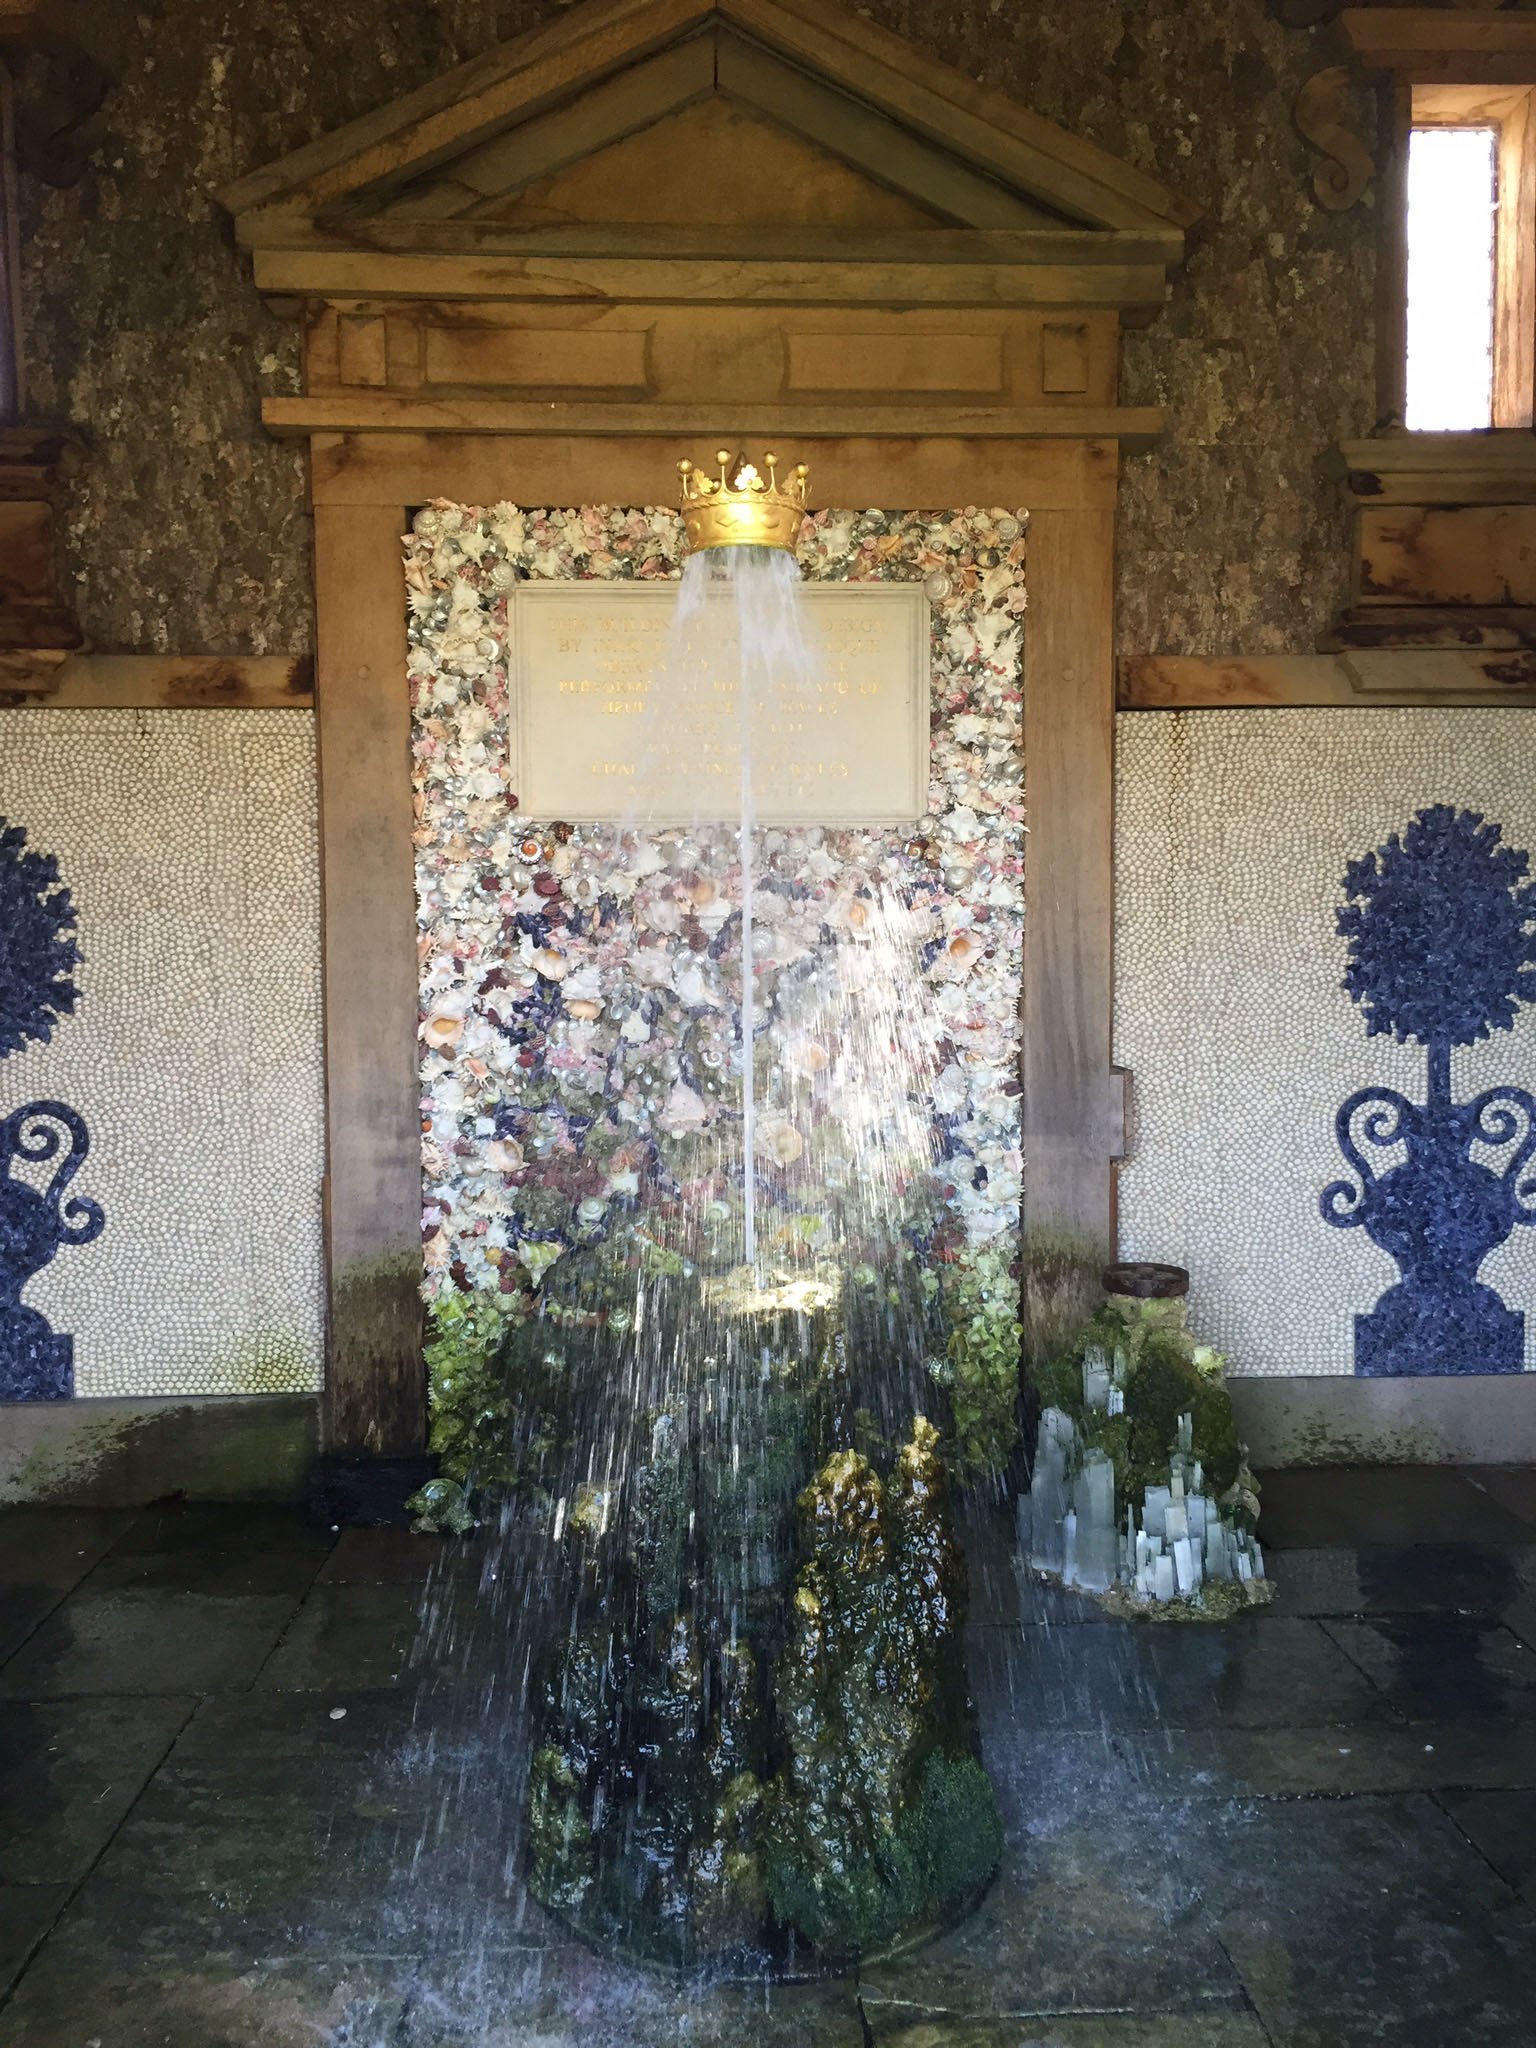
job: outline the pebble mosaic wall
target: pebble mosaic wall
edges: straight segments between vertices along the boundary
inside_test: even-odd
[[[1382,1087],[1425,1101],[1426,1049],[1366,1030],[1366,1019],[1342,984],[1350,953],[1337,928],[1346,872],[1432,805],[1477,813],[1501,828],[1503,844],[1536,854],[1536,722],[1518,709],[1408,709],[1126,713],[1118,719],[1116,1060],[1133,1072],[1135,1140],[1120,1177],[1121,1256],[1181,1263],[1192,1269],[1191,1321],[1239,1374],[1346,1374],[1356,1370],[1355,1325],[1401,1277],[1393,1259],[1362,1231],[1329,1228],[1319,1198],[1345,1171],[1333,1128],[1340,1105],[1358,1089]],[[1451,1053],[1451,1086],[1457,1102],[1494,1088],[1536,1086],[1536,1004],[1512,1005],[1513,1023]],[[1482,1263],[1480,1279],[1525,1319],[1525,1369],[1536,1367],[1536,1229],[1517,1229]]]
[[[73,1191],[100,1202],[107,1226],[94,1243],[64,1252],[28,1285],[26,1299],[73,1339],[77,1396],[229,1394],[317,1389],[322,1369],[320,929],[313,721],[308,712],[40,710],[7,711],[0,760],[0,812],[55,858],[77,914],[79,1002],[44,1044],[30,1044],[0,1064],[0,1115],[36,1097],[62,1097],[88,1120],[92,1146]]]
[[[619,827],[523,818],[507,785],[507,603],[522,578],[674,578],[679,571],[680,523],[668,509],[533,511],[435,504],[418,513],[405,558],[411,609],[423,1008],[424,1233],[428,1293],[527,1289],[567,1247],[598,1238],[627,1207],[677,1200],[699,1212],[731,1191],[719,1163],[736,1116],[739,864],[715,873],[684,827],[627,835]],[[1010,1252],[1017,1231],[1020,1157],[1016,1068],[1023,859],[1020,666],[1024,602],[1024,514],[974,510],[923,520],[875,512],[818,514],[803,530],[799,559],[811,578],[922,578],[932,603],[933,698],[930,811],[914,830],[799,828],[762,831],[756,879],[760,990],[779,1067],[803,1081],[801,1120],[768,1112],[758,1124],[759,1165],[778,1215],[770,1256],[813,1250],[837,1199],[808,1169],[834,1152],[847,1105],[817,1095],[838,1060],[819,971],[835,978],[838,942],[873,919],[872,903],[899,899],[922,1009],[908,1029],[932,1034],[931,1102],[951,1258]]]

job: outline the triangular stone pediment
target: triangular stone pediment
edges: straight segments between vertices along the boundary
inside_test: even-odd
[[[479,195],[450,215],[448,207],[466,188],[456,179],[448,191],[435,179],[420,196],[436,209],[435,217],[500,223],[508,227],[553,228],[601,221],[651,227],[684,221],[713,226],[843,228],[851,232],[932,228],[948,218],[889,186],[879,184],[827,148],[789,132],[736,99],[715,95],[561,167],[497,193]],[[753,176],[744,180],[699,178],[699,158],[709,161],[751,163]],[[409,218],[418,196],[407,193],[390,209],[394,218]]]
[[[949,436],[1145,437],[1157,415],[1117,407],[1118,325],[1160,307],[1190,211],[1154,179],[876,28],[838,0],[587,0],[564,16],[247,177],[223,193],[263,291],[306,308],[306,393],[265,400],[264,416],[277,432],[473,432],[532,436],[683,432],[727,406],[744,431]]]
[[[768,220],[777,193],[785,223],[837,225],[836,198],[851,208],[848,224],[962,229],[1133,232],[1174,237],[1191,216],[1181,202],[1145,174],[931,60],[828,0],[590,0],[553,24],[499,48],[232,186],[222,195],[249,246],[268,246],[306,224],[344,236],[349,226],[378,221],[426,248],[434,224],[584,222],[640,217],[633,191],[616,213],[611,195],[632,172],[651,193],[650,224]],[[880,210],[868,193],[881,191],[901,203]]]

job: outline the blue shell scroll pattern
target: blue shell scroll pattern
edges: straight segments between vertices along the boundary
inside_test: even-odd
[[[37,1100],[11,1113],[0,1126],[0,1391],[9,1400],[66,1399],[73,1391],[73,1340],[54,1331],[42,1315],[19,1300],[23,1286],[64,1247],[88,1244],[102,1232],[105,1217],[98,1203],[67,1192],[89,1150],[89,1135],[82,1117],[62,1102]],[[12,1172],[17,1163],[52,1168],[43,1186]]]
[[[91,1145],[86,1122],[72,1107],[56,1100],[37,1100],[9,1112],[0,1123],[0,1402],[63,1399],[73,1394],[73,1339],[55,1332],[41,1313],[21,1302],[22,1289],[65,1246],[85,1245],[101,1233],[105,1216],[96,1202],[68,1193]],[[73,1013],[78,997],[74,976],[80,953],[73,936],[77,916],[68,890],[60,885],[56,859],[28,849],[24,831],[0,817],[0,1060],[50,1039],[56,1022]]]
[[[1536,1000],[1536,893],[1527,854],[1503,843],[1501,828],[1474,812],[1436,804],[1417,813],[1405,830],[1347,867],[1336,930],[1350,948],[1343,986],[1365,1013],[1368,1031],[1426,1047],[1426,1100],[1417,1104],[1392,1088],[1364,1088],[1344,1101],[1335,1120],[1337,1142],[1352,1173],[1323,1190],[1320,1213],[1336,1228],[1360,1227],[1398,1263],[1402,1279],[1355,1321],[1355,1369],[1362,1376],[1519,1372],[1524,1356],[1524,1317],[1477,1277],[1484,1260],[1520,1226],[1536,1224],[1536,1097],[1516,1084],[1490,1088],[1465,1104],[1452,1099],[1451,1050],[1511,1028],[1522,1004]]]

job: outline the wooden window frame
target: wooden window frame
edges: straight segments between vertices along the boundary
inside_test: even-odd
[[[1531,429],[1536,417],[1536,141],[1532,134],[1531,97],[1536,88],[1536,13],[1458,0],[1455,6],[1347,6],[1338,17],[1342,39],[1364,71],[1383,82],[1376,154],[1379,227],[1376,314],[1378,398],[1376,432],[1403,431],[1406,387],[1407,239],[1407,161],[1410,132],[1415,125],[1470,124],[1474,110],[1500,127],[1500,215],[1496,232],[1505,256],[1497,288],[1493,409],[1491,431]]]
[[[1490,427],[1530,428],[1536,420],[1536,86],[1454,84],[1416,83],[1407,88],[1409,129],[1491,129],[1495,132],[1497,208],[1494,237],[1494,301]],[[1407,278],[1405,253],[1403,284],[1405,315]],[[1406,325],[1403,370],[1406,382]]]

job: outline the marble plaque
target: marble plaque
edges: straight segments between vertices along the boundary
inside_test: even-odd
[[[743,737],[749,740],[753,810],[761,823],[898,824],[913,822],[927,810],[930,678],[928,601],[918,584],[806,584],[801,591],[808,660],[765,674],[743,708],[733,602],[711,597],[704,626],[681,643],[675,629],[678,585],[592,583],[523,584],[510,602],[513,782],[521,814],[535,820],[681,822],[740,816]]]

